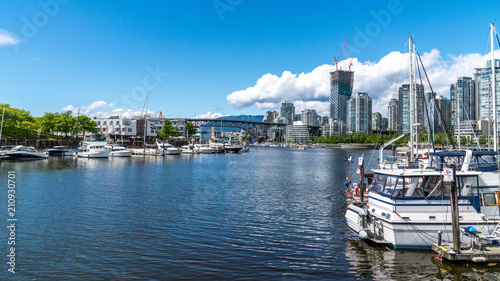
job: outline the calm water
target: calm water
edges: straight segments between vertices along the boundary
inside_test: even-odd
[[[375,165],[377,154],[370,151],[354,151],[322,149],[257,148],[246,154],[208,155],[99,159],[52,158],[38,161],[0,162],[0,217],[7,226],[7,171],[16,170],[16,215],[18,219],[16,231],[16,274],[9,273],[7,262],[9,231],[4,227],[0,247],[4,262],[0,269],[0,279],[27,280],[283,280],[359,280],[366,279],[385,280],[430,279],[453,280],[500,280],[500,266],[475,267],[455,266],[433,262],[433,252],[396,251],[367,244],[348,232],[344,218],[346,203],[339,189],[349,170],[355,175],[356,163],[347,166],[345,155],[359,156],[365,152],[365,161]]]

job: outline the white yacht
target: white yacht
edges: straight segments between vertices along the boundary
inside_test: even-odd
[[[194,146],[190,144],[186,144],[186,145],[181,146],[181,153],[184,154],[197,154],[197,153],[194,148]]]
[[[458,195],[458,207],[460,227],[472,226],[479,230],[483,230],[483,234],[491,234],[495,226],[500,222],[498,193],[500,195],[497,151],[472,151],[444,151],[431,154],[431,166],[426,169],[414,168],[388,169],[375,169],[373,181],[368,190],[368,201],[363,208],[350,204],[345,215],[349,228],[362,238],[371,240],[377,243],[390,245],[396,248],[430,248],[431,244],[438,242],[438,231],[442,231],[442,240],[452,242],[452,228],[450,190],[448,184],[443,182],[443,167],[451,163],[457,165],[456,180]],[[462,235],[461,240],[466,243],[471,243],[471,237]]]
[[[12,159],[45,159],[49,156],[48,155],[43,153],[38,152],[34,147],[18,146],[17,146],[7,151],[4,154],[5,157]]]
[[[114,157],[131,157],[133,153],[131,150],[123,146],[119,146],[113,145],[110,152],[109,156]]]
[[[158,148],[158,152],[162,153],[164,155],[177,155],[181,154],[181,149],[174,146],[167,142],[162,142],[162,141],[157,139],[156,142]]]
[[[215,153],[215,148],[211,147],[208,145],[198,144],[194,144],[194,151],[199,154],[211,154]]]
[[[105,142],[82,142],[82,147],[77,150],[79,151],[74,153],[74,156],[78,157],[87,158],[108,158],[110,154],[111,150],[104,147],[108,144]]]

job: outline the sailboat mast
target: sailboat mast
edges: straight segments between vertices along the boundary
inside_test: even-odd
[[[494,148],[495,152],[498,148],[497,143],[497,135],[498,129],[497,116],[498,112],[497,107],[496,83],[496,71],[495,67],[494,46],[494,30],[495,28],[494,23],[490,23],[491,49],[491,59],[492,83],[492,87],[493,109],[493,122],[494,144]]]
[[[413,139],[414,133],[414,128],[413,124],[415,123],[414,116],[414,103],[413,82],[413,73],[412,56],[413,52],[412,48],[413,44],[411,35],[410,37],[409,35],[409,67],[410,71],[409,88],[409,101],[410,105],[409,118],[410,140],[410,161],[413,162],[414,160],[414,153],[415,155],[414,146],[414,137]]]
[[[461,149],[461,130],[460,121],[461,123],[460,116],[460,99],[458,91],[455,89],[456,108],[457,123],[458,137],[458,145],[460,151]]]
[[[149,95],[149,91],[147,92],[146,103],[145,111],[144,132],[144,140],[143,144],[144,148],[144,153],[145,151],[146,145],[147,129],[147,113],[148,109]]]
[[[418,106],[418,90],[416,80],[417,80],[416,76],[417,70],[417,63],[416,61],[414,65],[413,86],[414,96],[413,111],[415,127],[414,130],[415,136],[414,134],[415,141],[414,139],[415,147],[415,154],[418,154],[418,129],[420,125],[418,115],[417,104]],[[412,39],[413,43],[413,55],[416,60],[416,54],[415,43]]]
[[[3,107],[2,118],[0,128],[0,146],[1,144],[1,140],[3,125],[4,120],[5,106]]]

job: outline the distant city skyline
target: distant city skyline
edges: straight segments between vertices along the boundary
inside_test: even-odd
[[[46,112],[76,111],[93,116],[119,115],[128,116],[140,114],[149,90],[149,110],[170,117],[214,117],[226,115],[262,115],[269,110],[277,110],[280,100],[292,100],[298,113],[307,108],[315,109],[320,116],[329,116],[330,72],[336,69],[334,62],[347,38],[351,59],[347,58],[347,49],[338,59],[338,68],[354,70],[354,92],[367,92],[373,100],[373,112],[379,112],[386,118],[389,101],[398,97],[398,87],[405,83],[406,74],[399,71],[406,68],[407,36],[413,35],[436,93],[450,99],[450,85],[457,82],[457,77],[474,77],[474,68],[483,67],[489,57],[487,43],[489,24],[497,18],[500,3],[495,2],[473,6],[467,1],[414,1],[404,0],[323,3],[289,1],[285,12],[283,4],[264,1],[233,1],[221,0],[195,3],[152,1],[95,1],[43,0],[38,1],[11,1],[4,3],[0,20],[0,56],[2,60],[0,83],[0,102],[30,111],[34,116],[41,116]],[[500,50],[495,56],[500,59]]]

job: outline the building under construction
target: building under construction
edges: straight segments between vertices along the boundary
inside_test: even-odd
[[[354,71],[335,70],[337,71],[330,72],[330,117],[333,122],[342,122],[344,125],[346,122],[346,102],[351,98],[353,89],[354,75]]]

